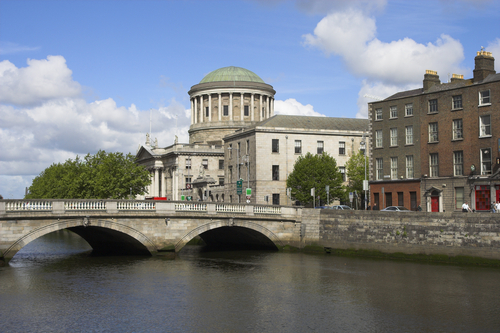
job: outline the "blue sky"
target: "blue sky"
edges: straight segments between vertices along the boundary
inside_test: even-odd
[[[436,70],[444,83],[453,72],[471,78],[475,53],[483,46],[497,58],[496,71],[500,72],[500,0],[450,1],[330,0],[164,1],[160,0],[122,1],[46,1],[0,0],[0,168],[0,194],[7,198],[22,198],[32,179],[50,165],[103,149],[107,151],[135,152],[149,131],[151,115],[152,138],[157,137],[160,147],[172,144],[176,133],[181,142],[188,142],[187,132],[190,122],[188,90],[212,70],[228,66],[244,67],[255,73],[276,89],[275,113],[360,118],[367,116],[367,94],[384,98],[398,91],[420,87],[426,69]]]

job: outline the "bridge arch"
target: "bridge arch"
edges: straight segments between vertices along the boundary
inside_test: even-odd
[[[284,247],[282,242],[277,235],[270,230],[259,224],[251,221],[230,219],[228,220],[224,220],[212,221],[205,224],[199,226],[193,229],[186,234],[176,243],[175,248],[175,252],[179,252],[187,243],[195,237],[214,230],[221,228],[240,228],[249,229],[262,235],[266,237],[269,241],[269,243],[272,243],[276,249],[280,249]]]
[[[97,253],[103,253],[116,254],[117,250],[122,254],[129,254],[122,251],[124,249],[132,254],[150,254],[157,251],[156,245],[146,236],[135,229],[123,224],[114,221],[106,220],[92,220],[92,224],[84,225],[81,219],[76,220],[72,219],[58,221],[44,225],[29,232],[21,237],[3,252],[3,258],[12,258],[15,254],[32,241],[49,233],[60,230],[67,229],[72,231],[84,238]],[[110,248],[110,243],[115,249]],[[126,244],[126,246],[120,246],[120,244]]]

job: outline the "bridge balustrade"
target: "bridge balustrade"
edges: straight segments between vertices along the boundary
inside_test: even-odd
[[[64,206],[65,210],[106,210],[106,202],[102,201],[94,201],[90,200],[92,201],[65,201]]]
[[[37,210],[41,210],[48,211],[52,210],[52,201],[7,201],[5,207],[6,211],[20,211]]]
[[[175,210],[178,211],[199,211],[206,212],[207,210],[207,204],[201,203],[176,203],[175,206]]]
[[[216,212],[221,212],[240,213],[246,213],[246,210],[244,205],[235,205],[221,204],[217,204],[216,207]]]
[[[254,213],[257,214],[281,214],[281,207],[275,206],[254,206],[253,209]]]
[[[156,210],[156,203],[153,201],[144,202],[132,201],[119,201],[117,204],[117,208],[119,211],[122,210]]]

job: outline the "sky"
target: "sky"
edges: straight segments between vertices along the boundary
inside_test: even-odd
[[[50,165],[102,150],[135,154],[149,131],[161,147],[172,145],[176,134],[180,143],[189,141],[190,112],[189,89],[211,71],[228,66],[243,67],[255,73],[276,90],[275,113],[280,114],[357,118],[367,118],[367,103],[406,90],[421,87],[425,69],[436,70],[443,83],[453,74],[463,74],[466,79],[472,77],[475,54],[483,48],[497,57],[495,68],[500,73],[500,0],[406,0],[228,0],[222,1],[200,0],[122,0],[46,1],[0,0],[0,195],[7,199],[21,199],[34,178]]]

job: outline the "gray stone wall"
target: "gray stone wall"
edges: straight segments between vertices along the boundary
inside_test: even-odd
[[[445,254],[450,256],[465,255],[500,260],[500,215],[489,213],[403,213],[360,211],[337,211],[321,210],[319,218],[319,236],[318,245],[340,249],[375,250],[387,253],[401,252],[408,254]],[[303,223],[314,223],[303,216]]]

